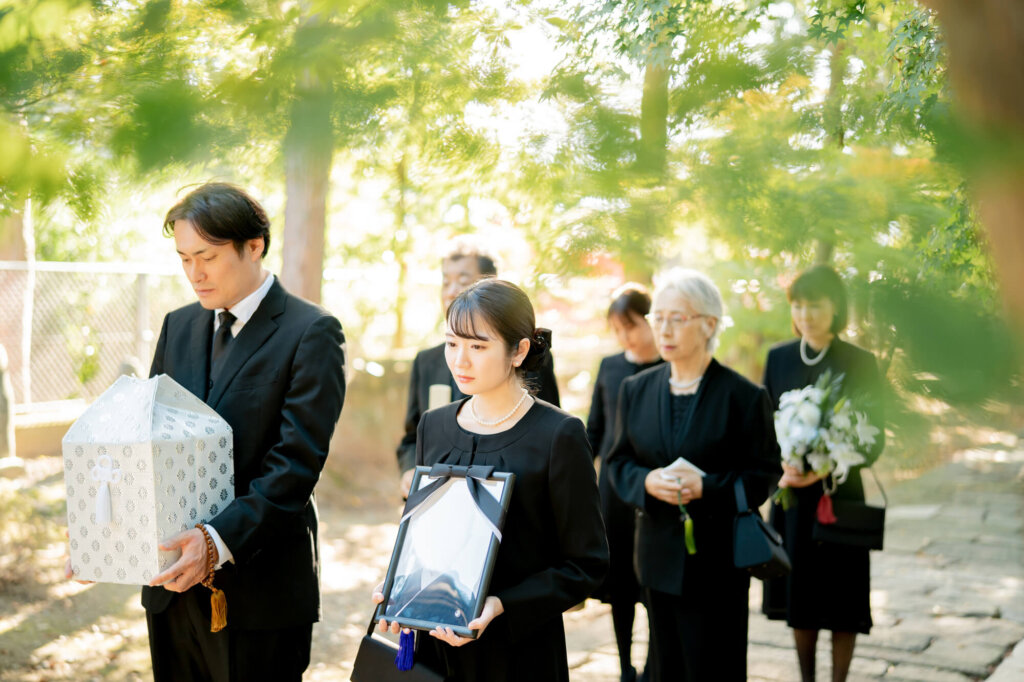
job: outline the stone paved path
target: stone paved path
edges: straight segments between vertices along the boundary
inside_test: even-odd
[[[953,463],[898,485],[890,485],[885,552],[872,552],[872,612],[876,624],[870,636],[859,638],[849,680],[948,682],[988,679],[1004,682],[1024,681],[1024,636],[1024,451],[972,450],[960,454]],[[607,607],[590,603],[585,610],[567,615],[573,680],[592,682],[617,682],[617,660]],[[760,582],[754,581],[751,597],[748,679],[769,682],[800,680],[789,630],[781,623],[767,621],[760,613]],[[824,632],[819,642],[818,680],[830,680],[829,635]],[[642,661],[646,651],[646,627],[640,610],[633,659]]]

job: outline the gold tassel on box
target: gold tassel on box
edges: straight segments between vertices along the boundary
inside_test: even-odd
[[[211,632],[218,632],[227,626],[227,605],[225,593],[213,585],[217,553],[216,547],[210,534],[202,524],[196,524],[196,528],[202,532],[207,546],[207,570],[206,575],[200,583],[211,591]]]

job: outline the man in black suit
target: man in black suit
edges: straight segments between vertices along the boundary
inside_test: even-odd
[[[199,300],[165,316],[150,374],[165,373],[205,401],[233,428],[235,499],[209,523],[164,540],[161,549],[182,551],[180,559],[143,588],[155,682],[190,680],[299,680],[309,661],[313,623],[320,619],[318,526],[314,492],[344,400],[344,339],[339,321],[323,309],[287,293],[273,275],[261,266],[269,244],[269,222],[263,208],[241,189],[222,183],[210,183],[195,189],[168,212],[163,231],[173,237],[185,272]],[[211,633],[211,592],[201,584],[214,566],[212,586],[224,591],[228,607],[226,629]]]
[[[415,465],[416,439],[417,428],[422,414],[429,409],[466,397],[457,387],[445,360],[445,343],[418,352],[413,362],[405,422],[405,434],[396,450],[400,472],[402,497],[408,497]],[[494,259],[470,239],[463,238],[455,242],[442,260],[442,312],[446,312],[451,303],[468,287],[481,279],[498,276]],[[527,374],[527,380],[536,390],[536,396],[556,406],[560,406],[559,393],[553,369],[553,361],[549,361],[537,372]]]

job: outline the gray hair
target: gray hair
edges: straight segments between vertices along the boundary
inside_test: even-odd
[[[660,294],[666,291],[673,291],[681,295],[698,314],[715,318],[717,322],[713,329],[709,329],[710,325],[702,321],[705,329],[709,334],[706,349],[712,353],[717,347],[720,333],[723,328],[724,304],[721,292],[711,279],[699,271],[686,268],[673,268],[656,278],[657,285],[652,299],[656,301]]]

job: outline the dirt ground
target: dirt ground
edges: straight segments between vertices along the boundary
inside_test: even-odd
[[[138,587],[106,584],[82,585],[63,579],[65,514],[62,458],[54,456],[27,460],[24,475],[13,479],[0,478],[0,682],[105,681],[151,680],[147,633]],[[313,682],[348,680],[355,653],[372,611],[368,594],[384,575],[394,542],[400,510],[394,465],[390,458],[355,460],[339,457],[329,462],[317,490],[321,515],[322,581],[324,621],[315,626],[311,665],[304,679]],[[596,652],[614,662],[608,607],[590,600],[584,609],[565,615],[573,669],[583,670]],[[647,635],[638,624],[638,639],[634,648],[634,660],[643,660]],[[587,673],[587,680],[618,678]]]
[[[124,682],[151,679],[147,632],[138,587],[107,584],[82,585],[63,579],[65,510],[62,460],[58,457],[41,457],[26,461],[26,475],[18,479],[0,479],[0,540],[4,549],[0,561],[0,682],[54,682],[59,680]],[[384,576],[396,535],[401,506],[396,494],[396,475],[391,462],[376,464],[363,462],[357,476],[339,474],[340,467],[327,468],[318,487],[322,566],[323,621],[315,626],[311,665],[303,679],[311,682],[337,682],[348,680],[355,654],[372,612],[370,591]],[[591,601],[584,610],[569,614],[567,618],[586,624],[607,613],[607,607]]]
[[[26,475],[16,479],[0,479],[0,538],[4,547],[0,563],[0,680],[26,682],[109,680],[114,682],[151,679],[145,616],[139,602],[139,587],[107,584],[82,585],[64,580],[64,488],[61,458],[43,457],[26,461]],[[380,502],[390,496],[383,487],[393,484],[393,472],[363,472],[363,484],[342,481],[329,469],[319,487],[323,565],[324,621],[314,628],[313,660],[306,680],[347,680],[355,652],[371,612],[369,591],[383,577],[397,529],[399,505]]]

